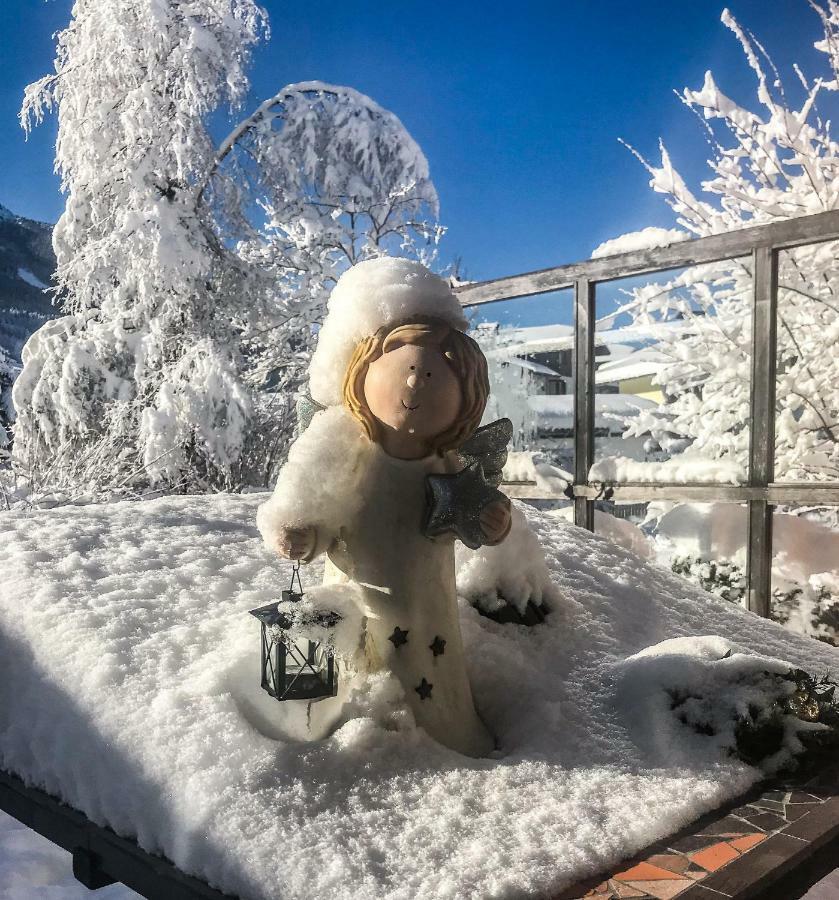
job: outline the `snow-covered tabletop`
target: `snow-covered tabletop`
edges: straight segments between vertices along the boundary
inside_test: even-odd
[[[530,628],[493,623],[462,602],[461,618],[476,704],[500,742],[494,759],[471,760],[437,745],[415,728],[388,732],[370,716],[352,719],[327,740],[313,745],[279,741],[270,718],[277,704],[259,690],[258,624],[246,611],[278,598],[289,570],[265,550],[253,524],[260,496],[219,495],[0,514],[0,765],[154,852],[167,855],[182,869],[242,898],[481,898],[543,896],[611,865],[747,788],[761,773],[721,755],[718,743],[675,722],[662,680],[715,665],[743,666],[738,649],[778,657],[818,673],[839,667],[839,651],[747,614],[597,536],[531,510],[527,513],[544,546],[561,600],[545,624]],[[625,663],[626,658],[666,639],[720,634],[715,641],[680,641]],[[304,585],[319,581],[318,568],[304,569]],[[730,645],[735,656],[716,663]]]

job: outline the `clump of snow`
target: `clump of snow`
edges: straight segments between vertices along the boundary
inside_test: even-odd
[[[32,272],[26,268],[18,267],[17,272],[18,277],[30,285],[40,289],[48,289],[49,286],[45,284],[39,279]]]
[[[657,516],[656,537],[667,544],[668,552],[710,559],[726,559],[745,564],[748,521],[748,515],[745,507],[735,503],[678,503],[667,509],[662,505],[652,509],[651,513]],[[773,543],[774,565],[796,581],[804,582],[814,576],[837,571],[839,564],[839,532],[814,521],[777,510],[773,516]]]
[[[472,550],[460,543],[456,545],[457,587],[459,595],[486,611],[492,612],[508,604],[514,606],[522,616],[529,602],[539,606],[545,605],[550,609],[560,602],[561,596],[551,579],[543,548],[520,508],[513,505],[511,528],[505,540],[499,544]]]
[[[441,319],[466,332],[468,324],[458,301],[447,282],[416,261],[403,258],[382,256],[357,263],[341,276],[332,291],[327,306],[327,317],[319,333],[317,346],[309,370],[311,397],[325,406],[340,404],[343,378],[356,346],[363,339],[373,334],[382,326],[416,316],[427,316]]]
[[[363,597],[357,585],[351,583],[320,585],[308,588],[304,593],[302,599],[281,601],[278,605],[278,611],[286,615],[292,621],[291,632],[296,637],[317,641],[334,649],[348,657],[356,650],[362,623]]]
[[[692,235],[680,229],[668,229],[650,226],[635,232],[627,233],[599,244],[592,252],[591,258],[604,257],[633,251],[665,247],[689,239]]]
[[[266,495],[179,497],[0,514],[0,765],[89,815],[223,890],[249,898],[330,896],[347,900],[553,895],[580,878],[596,874],[750,787],[763,773],[720,754],[720,743],[676,722],[666,747],[648,738],[661,723],[657,701],[643,705],[625,691],[628,658],[666,638],[724,635],[731,646],[820,673],[839,665],[839,651],[746,613],[604,539],[519,506],[535,534],[559,599],[543,624],[532,628],[495,624],[462,599],[460,619],[475,704],[499,742],[493,758],[471,760],[437,744],[403,718],[394,725],[368,711],[395,704],[392,682],[368,683],[343,712],[346,719],[328,740],[311,744],[276,738],[272,724],[278,704],[259,688],[259,627],[247,610],[279,600],[292,568],[265,549],[252,523],[256,507]],[[320,581],[320,564],[303,569],[304,590]]]
[[[590,481],[607,482],[702,483],[726,483],[739,484],[745,481],[745,472],[742,464],[731,458],[714,459],[694,452],[686,452],[660,462],[644,462],[621,456],[610,456],[597,461],[592,466],[589,472]]]
[[[535,451],[510,451],[503,469],[502,478],[504,482],[533,482],[541,489],[551,494],[563,495],[568,485],[573,482],[573,476],[565,470],[546,461],[543,455]]]

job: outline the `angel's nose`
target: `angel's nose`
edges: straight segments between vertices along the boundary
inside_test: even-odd
[[[416,389],[422,385],[422,381],[418,376],[416,372],[412,372],[408,377],[406,381],[407,386],[411,389]]]

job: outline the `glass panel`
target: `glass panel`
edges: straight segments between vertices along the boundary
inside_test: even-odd
[[[728,502],[700,503],[677,503],[670,501],[655,501],[647,504],[646,515],[639,529],[648,537],[653,549],[653,557],[657,562],[720,598],[747,607],[746,560],[748,513],[747,505]]]
[[[772,617],[789,629],[839,646],[839,508],[823,506],[776,507],[773,524]]]
[[[752,276],[750,260],[743,258],[603,283],[597,286],[595,353],[595,450],[591,480],[639,482],[744,482],[748,455]]]
[[[649,504],[644,501],[595,501],[594,531],[642,558],[655,561],[656,557],[655,537],[644,525]]]
[[[573,317],[573,291],[565,290],[488,304],[466,310],[472,322],[470,332],[480,344],[487,358],[489,368],[491,395],[484,418],[485,423],[506,415],[512,420],[514,427],[513,451],[525,456],[511,458],[510,465],[521,469],[514,480],[533,482],[538,480],[534,466],[547,466],[543,473],[547,479],[563,477],[556,467],[564,471],[571,469],[573,462],[573,394],[572,383]],[[549,492],[558,487],[560,496],[562,487],[556,482]]]
[[[828,243],[801,247],[779,253],[777,349],[775,480],[780,481],[839,480],[839,353],[835,350],[839,333],[839,272],[836,265],[837,244]]]

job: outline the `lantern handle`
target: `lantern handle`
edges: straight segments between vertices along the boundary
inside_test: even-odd
[[[300,563],[296,561],[293,566],[293,569],[289,591],[295,593],[295,581],[298,589],[296,592],[302,595],[302,583],[300,577]]]

